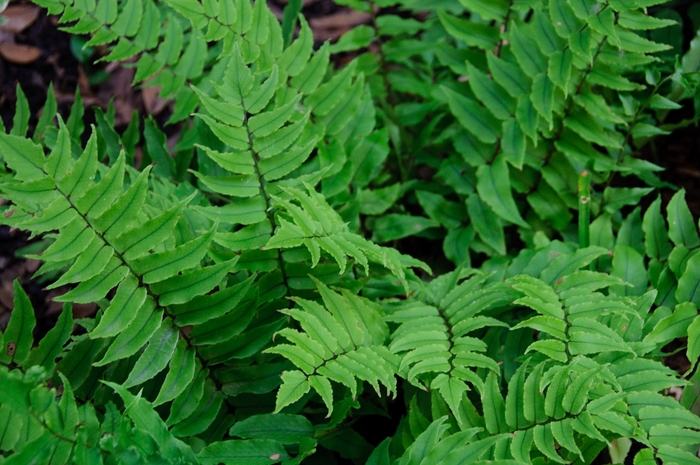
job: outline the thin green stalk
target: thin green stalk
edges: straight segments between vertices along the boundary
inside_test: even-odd
[[[578,181],[578,208],[579,212],[578,223],[579,248],[587,248],[590,244],[590,205],[591,193],[590,189],[591,179],[591,175],[589,171],[583,170],[580,175]]]

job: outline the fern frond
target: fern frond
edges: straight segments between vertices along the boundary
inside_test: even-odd
[[[529,450],[532,444],[545,455],[556,461],[564,460],[554,448],[555,441],[585,462],[581,451],[584,445],[579,443],[574,433],[577,432],[597,441],[606,441],[607,434],[632,438],[649,445],[648,437],[639,431],[642,424],[637,409],[624,401],[634,392],[648,392],[647,396],[662,396],[653,393],[673,385],[684,384],[672,372],[659,363],[636,358],[650,349],[642,343],[630,340],[626,325],[645,317],[637,312],[637,303],[629,297],[623,300],[596,292],[596,289],[615,285],[616,280],[599,273],[581,271],[566,276],[557,283],[556,293],[551,287],[536,279],[522,276],[512,278],[513,288],[525,295],[514,303],[529,306],[541,315],[526,319],[512,329],[531,327],[548,335],[532,343],[525,352],[537,351],[545,355],[531,373],[527,375],[528,363],[522,364],[511,381],[505,411],[509,426],[516,428],[536,423],[528,447],[518,442],[518,450],[510,448],[516,458],[529,457]],[[595,315],[594,319],[585,317],[592,294],[601,305],[589,315]],[[521,406],[526,406],[522,414],[517,413]],[[588,359],[588,354],[600,354]]]
[[[269,348],[264,352],[279,354],[291,361],[301,371],[287,371],[282,374],[283,383],[277,395],[276,412],[296,401],[312,388],[318,393],[331,414],[333,410],[333,390],[330,380],[348,388],[353,398],[358,394],[357,380],[368,381],[379,394],[381,383],[391,393],[396,393],[396,382],[395,377],[398,361],[383,344],[387,331],[376,308],[370,305],[363,299],[345,291],[338,293],[330,289],[318,280],[314,280],[325,305],[299,298],[293,299],[300,308],[281,310],[298,322],[303,333],[288,327],[276,334],[284,337],[292,344],[280,344]]]
[[[451,39],[446,43],[419,29],[401,30],[389,43],[373,39],[382,59],[365,56],[377,68],[372,94],[385,115],[383,123],[392,134],[391,147],[404,183],[407,170],[424,164],[438,170],[440,177],[429,190],[456,197],[463,206],[466,200],[467,211],[456,216],[437,213],[430,202],[419,201],[429,220],[415,214],[407,218],[387,215],[366,222],[377,240],[389,240],[422,233],[427,228],[443,227],[446,231],[444,246],[449,257],[461,265],[471,253],[458,251],[464,249],[495,255],[505,255],[505,227],[516,224],[529,241],[534,231],[527,231],[535,220],[524,215],[531,208],[537,217],[562,232],[573,220],[572,210],[577,209],[575,178],[584,167],[593,165],[594,175],[604,182],[618,173],[633,173],[648,182],[657,167],[640,163],[636,157],[637,149],[652,136],[663,133],[651,110],[668,92],[663,79],[641,82],[640,67],[668,72],[660,62],[667,45],[650,42],[631,18],[644,16],[641,4],[603,5],[597,10],[581,2],[562,1],[550,4],[485,7],[482,1],[465,3],[466,10],[479,14],[467,20],[440,8],[426,16],[426,28],[439,22]],[[618,211],[624,192],[608,187],[603,197],[593,195],[594,208]],[[609,97],[620,92],[637,92],[650,98],[634,106]],[[350,197],[349,183],[337,182],[337,187],[323,191],[347,202]],[[398,7],[408,13],[418,11],[412,2],[404,2]],[[653,19],[644,24],[651,29],[671,24]],[[439,161],[426,155],[437,151],[448,155]],[[426,61],[422,57],[430,49],[436,58]],[[347,210],[362,208],[358,198]],[[394,19],[388,11],[377,18]],[[460,172],[460,177],[444,175],[452,171]],[[408,150],[401,143],[420,145]],[[384,228],[400,231],[385,235]],[[425,128],[418,123],[431,121]],[[480,203],[472,198],[478,193]],[[482,18],[493,20],[489,25]]]
[[[4,335],[9,347],[15,348],[9,361],[16,364],[24,363],[27,371],[0,369],[0,391],[2,398],[0,409],[0,423],[5,431],[15,431],[1,436],[3,450],[14,450],[11,461],[49,463],[66,463],[71,460],[102,463],[101,456],[110,451],[114,453],[132,448],[142,442],[144,431],[157,447],[150,450],[140,449],[140,454],[153,460],[158,457],[185,463],[198,463],[191,448],[174,438],[149,402],[139,396],[134,396],[118,384],[105,382],[119,393],[129,406],[119,428],[110,431],[110,422],[117,419],[114,404],[109,403],[101,425],[92,403],[84,403],[76,398],[68,376],[80,381],[75,370],[62,370],[70,367],[65,363],[70,357],[65,355],[59,364],[58,378],[62,384],[60,393],[48,385],[55,366],[55,361],[72,331],[73,323],[70,304],[66,305],[56,325],[27,356],[26,352],[27,344],[31,344],[31,333],[34,323],[26,319],[33,311],[22,288],[16,285],[16,304],[10,325]],[[141,358],[131,376],[132,384],[149,369]],[[144,353],[154,355],[163,348],[164,339],[160,339]],[[178,332],[172,327],[162,333],[168,332],[167,340],[174,341]],[[115,439],[98,443],[101,430],[102,438]],[[15,330],[22,319],[22,331]],[[162,361],[167,354],[160,354],[157,358]],[[17,428],[9,429],[12,424]]]
[[[63,302],[86,303],[100,301],[116,290],[107,300],[97,325],[88,329],[92,341],[114,338],[106,343],[79,343],[66,353],[61,363],[64,369],[72,366],[79,354],[89,356],[94,369],[137,355],[136,363],[129,369],[124,386],[142,385],[170,366],[167,377],[181,376],[164,385],[158,397],[160,401],[174,399],[170,424],[177,424],[178,434],[206,428],[220,410],[222,398],[217,393],[214,403],[192,404],[193,400],[201,398],[202,386],[214,387],[213,381],[207,379],[209,363],[220,363],[235,356],[232,344],[227,345],[225,356],[214,342],[203,338],[206,320],[238,319],[238,329],[229,335],[233,337],[245,330],[251,319],[239,320],[245,306],[234,310],[250,287],[251,279],[228,288],[226,277],[235,265],[236,259],[204,266],[217,226],[213,225],[209,231],[178,242],[172,239],[173,229],[193,196],[171,203],[162,214],[149,214],[145,204],[149,193],[149,168],[131,179],[130,186],[124,191],[125,157],[123,153],[108,171],[98,169],[96,135],[92,136],[78,160],[71,159],[68,129],[61,122],[57,142],[49,156],[45,157],[41,148],[11,135],[0,135],[0,145],[5,162],[34,190],[27,193],[7,222],[36,233],[57,229],[56,241],[38,259],[67,269],[53,287],[76,282],[76,287],[55,299]],[[28,357],[25,363],[43,366],[50,375],[72,331],[69,303],[57,326]],[[243,334],[252,348],[265,345],[284,320],[276,319],[267,331]],[[65,373],[77,390],[87,378],[89,373],[79,370]],[[189,376],[181,377],[183,367],[174,359],[196,361],[200,369],[185,369]],[[203,316],[197,313],[203,304],[218,305],[218,310]],[[185,324],[200,323],[190,332],[184,330]],[[19,355],[25,357],[25,342],[21,343]],[[221,289],[211,296],[204,296],[217,286]],[[187,342],[178,346],[179,338]],[[193,397],[192,388],[200,394]],[[17,318],[26,313],[18,311]]]
[[[476,387],[479,392],[484,392],[484,380],[476,373],[480,368],[500,372],[497,363],[484,353],[488,347],[485,343],[467,334],[485,327],[509,326],[495,318],[479,314],[512,302],[512,294],[501,285],[484,285],[487,275],[477,275],[446,291],[431,304],[418,300],[409,300],[395,308],[387,317],[387,321],[401,324],[392,334],[392,341],[389,347],[392,352],[401,355],[399,373],[412,383],[420,386],[426,384],[440,393],[460,423],[464,420],[460,413],[460,405],[468,383]]]
[[[425,264],[399,253],[393,249],[380,247],[357,235],[349,232],[348,228],[338,213],[330,207],[323,197],[307,184],[306,192],[293,188],[283,188],[283,191],[300,204],[301,208],[290,201],[274,196],[272,197],[291,218],[293,223],[280,218],[280,228],[263,248],[293,247],[303,245],[308,249],[312,259],[312,267],[318,263],[321,249],[329,253],[338,264],[342,275],[347,265],[347,257],[354,258],[369,274],[369,261],[377,263],[389,269],[402,282],[406,282],[404,268],[408,266],[416,266],[430,272]]]

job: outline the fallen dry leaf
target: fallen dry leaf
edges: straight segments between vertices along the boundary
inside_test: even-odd
[[[8,61],[18,64],[28,64],[38,59],[41,55],[41,50],[37,47],[9,42],[0,42],[0,55]]]
[[[24,30],[32,24],[37,18],[40,11],[39,7],[28,5],[14,5],[7,8],[1,15],[8,20],[4,24],[0,25],[0,31],[16,34]]]
[[[13,284],[10,280],[0,283],[0,306],[8,310],[12,309],[14,306],[14,295]]]
[[[78,67],[78,87],[81,95],[85,100],[86,96],[92,98],[96,98],[92,90],[87,74],[82,66],[79,62]]]
[[[667,395],[674,398],[680,403],[681,399],[683,393],[683,389],[679,387],[675,386],[674,387],[668,388],[667,391]]]
[[[281,20],[283,15],[283,9],[276,5],[272,3],[268,3],[268,5],[271,11],[275,16],[278,20]]]
[[[310,19],[309,24],[312,28],[325,29],[346,28],[350,28],[363,23],[368,22],[371,18],[371,14],[364,12],[358,12],[350,9],[340,11],[332,15]]]
[[[40,260],[32,259],[26,259],[24,263],[24,267],[27,272],[32,274],[36,272],[38,270],[42,263]]]
[[[154,87],[144,87],[141,92],[144,106],[148,114],[155,116],[162,112],[165,109],[169,102],[167,100],[159,98],[158,95],[161,89],[159,85]]]
[[[109,101],[112,100],[116,111],[115,125],[119,126],[127,123],[131,120],[132,112],[135,107],[135,96],[131,84],[136,70],[119,66],[110,70],[106,69],[111,75],[110,79],[98,88],[98,96],[102,102],[102,106],[106,108]]]
[[[332,15],[317,18],[309,19],[309,24],[312,30],[316,41],[323,41],[329,39],[336,39],[357,25],[365,23],[371,20],[371,15],[367,13],[354,11],[355,10],[342,10]]]
[[[92,316],[96,313],[97,307],[96,303],[91,303],[87,304],[73,304],[73,318],[84,318]]]

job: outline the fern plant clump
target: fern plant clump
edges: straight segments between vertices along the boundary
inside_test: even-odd
[[[181,128],[172,151],[156,121],[136,116],[121,135],[114,127],[114,108],[95,109],[95,124],[86,129],[80,94],[66,118],[50,89],[40,120],[33,122],[20,84],[13,123],[0,131],[0,223],[27,232],[34,242],[26,257],[42,262],[32,279],[57,292],[64,309],[51,329],[36,339],[37,316],[19,280],[14,283],[14,308],[0,339],[0,464],[120,464],[124,463],[259,464],[369,463],[374,465],[602,463],[697,464],[700,441],[700,317],[700,234],[682,188],[669,200],[636,205],[655,190],[669,187],[639,153],[652,138],[698,121],[671,113],[698,107],[697,76],[700,48],[697,36],[684,51],[669,43],[683,19],[660,0],[445,1],[429,6],[410,1],[347,1],[347,6],[370,14],[372,25],[358,26],[333,43],[316,44],[298,1],[290,1],[280,23],[264,1],[234,0],[35,0],[71,34],[91,34],[88,44],[107,47],[106,61],[129,61],[135,69],[134,85],[160,86],[160,96],[174,100],[170,121]],[[342,68],[333,66],[334,54],[358,51],[356,57]],[[73,305],[95,304],[95,314],[75,319]],[[663,363],[670,354],[688,361],[679,372]],[[410,244],[441,249],[444,255],[428,258]],[[391,427],[378,432],[366,426],[383,416]]]

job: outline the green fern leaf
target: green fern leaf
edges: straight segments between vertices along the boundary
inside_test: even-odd
[[[205,383],[203,393],[194,411],[183,420],[172,426],[171,431],[174,436],[183,437],[196,435],[204,432],[214,421],[222,407],[223,399],[223,394],[217,391],[214,383],[209,380]]]
[[[34,255],[30,258],[40,259],[46,262],[60,262],[72,259],[86,250],[94,240],[95,232],[91,229],[86,229],[83,221],[78,218],[67,225],[60,236],[40,255]]]
[[[16,84],[16,93],[17,101],[13,118],[13,124],[9,134],[20,137],[24,137],[27,133],[28,129],[30,114],[29,103],[19,83]],[[2,152],[6,152],[5,148]]]
[[[86,249],[82,251],[79,257],[62,277],[50,286],[50,288],[56,288],[69,283],[76,283],[84,282],[98,275],[103,272],[113,258],[114,250],[106,246],[102,240],[93,233],[91,241]],[[82,228],[86,227],[83,223]],[[112,265],[119,262],[115,261]]]
[[[282,408],[295,402],[301,398],[305,393],[309,391],[311,387],[307,375],[300,371],[284,371],[281,376],[283,383],[278,392],[276,400],[275,413],[279,412]]]
[[[528,463],[530,462],[530,453],[534,437],[533,428],[515,431],[510,448],[511,454],[515,459],[521,462]]]
[[[481,141],[487,143],[493,143],[499,138],[500,133],[498,120],[482,107],[478,105],[475,101],[458,93],[451,89],[443,86],[441,89],[445,96],[451,111],[463,127],[473,134],[477,138]]]
[[[565,42],[557,33],[547,13],[539,8],[533,11],[532,21],[530,23],[530,27],[534,37],[540,49],[546,56],[551,57],[557,52],[565,49]],[[550,5],[551,10],[554,4]]]
[[[322,47],[313,56],[299,73],[290,80],[290,85],[303,94],[309,94],[317,89],[325,74],[329,63],[330,51],[330,44],[324,43]]]
[[[496,214],[509,221],[525,228],[530,226],[523,220],[518,211],[509,188],[509,177],[508,170],[504,157],[499,157],[489,166],[482,166],[477,171],[477,189],[482,198],[493,210]]]
[[[215,465],[224,460],[228,463],[239,465],[247,464],[254,465],[260,465],[272,463],[270,457],[276,457],[275,461],[288,460],[289,456],[283,445],[274,440],[266,439],[255,439],[251,440],[230,440],[212,443],[200,451],[196,458],[204,465]],[[246,2],[236,2],[239,3],[248,3]]]
[[[55,326],[41,340],[38,346],[30,351],[23,365],[24,367],[41,366],[45,368],[47,372],[51,372],[55,366],[55,360],[61,352],[64,344],[68,341],[73,329],[72,305],[66,303],[63,307],[62,312],[57,321]]]
[[[4,343],[2,352],[0,354],[0,359],[4,363],[12,363],[23,364],[27,358],[33,343],[33,338],[32,333],[36,323],[36,319],[34,315],[34,310],[27,295],[16,279],[13,283],[14,289],[14,306],[7,326],[3,334]]]
[[[497,85],[491,80],[487,78],[486,74],[470,64],[468,64],[469,82],[471,89],[479,100],[499,119],[503,120],[513,115],[515,110],[515,102],[501,87]]]
[[[316,138],[303,140],[300,145],[295,145],[285,152],[274,158],[265,159],[260,161],[259,166],[261,174],[266,181],[273,181],[283,177],[300,167],[304,161],[308,158],[316,143]]]
[[[72,290],[55,299],[56,301],[63,302],[88,303],[97,301],[105,297],[108,292],[117,285],[128,275],[129,271],[127,267],[122,265],[120,261],[115,257],[111,257],[105,267],[98,273],[86,280],[81,282]],[[103,250],[107,250],[112,253],[111,249],[104,247]]]
[[[187,346],[184,339],[180,339],[177,343],[172,357],[169,363],[169,370],[153,405],[156,406],[177,398],[190,384],[194,378],[197,367],[195,360],[195,351]]]
[[[170,414],[165,423],[169,426],[176,424],[190,416],[197,408],[205,390],[205,385],[207,381],[208,369],[202,368],[201,363],[197,359],[195,370],[195,376],[192,382],[185,386],[184,390],[176,397],[171,405]]]
[[[255,164],[252,153],[247,150],[239,152],[228,152],[224,153],[212,150],[206,147],[196,144],[195,146],[203,150],[209,158],[223,168],[234,173],[245,175],[248,174],[253,174],[255,171]]]
[[[70,135],[60,115],[58,118],[59,126],[58,136],[55,144],[45,163],[44,169],[53,179],[62,179],[66,174],[69,168],[70,164],[71,147],[70,146]]]
[[[700,245],[700,237],[689,210],[685,201],[685,190],[681,189],[672,198],[667,207],[668,221],[669,224],[668,235],[675,245],[683,245],[690,249]]]
[[[456,465],[470,463],[478,463],[478,460],[484,453],[495,445],[506,440],[511,434],[498,434],[471,443],[465,446],[455,449],[448,454],[442,463],[452,465]]]
[[[125,329],[136,316],[137,311],[141,308],[146,300],[146,289],[138,287],[138,282],[135,277],[129,275],[120,284],[110,306],[108,307],[98,325],[90,333],[90,337],[95,338],[109,337],[117,335]]]
[[[148,342],[151,337],[160,327],[163,314],[163,310],[154,310],[155,305],[151,301],[147,301],[127,328],[121,332],[110,346],[102,359],[95,363],[94,366],[102,366],[114,361],[129,357],[137,352]]]
[[[16,173],[14,179],[18,181],[31,181],[43,177],[43,167],[45,163],[45,158],[41,147],[26,139],[17,135],[0,133],[0,152],[2,152],[4,162]]]
[[[213,294],[196,297],[186,304],[171,306],[169,310],[175,317],[175,320],[178,326],[197,325],[218,317],[224,315],[232,309],[237,309],[239,304],[245,297],[253,282],[255,276],[252,276],[242,282],[228,287]]]
[[[485,50],[490,50],[494,48],[499,38],[498,31],[495,27],[484,24],[461,19],[449,14],[442,9],[438,9],[438,17],[443,26],[450,35],[465,42],[469,46],[476,47]]]
[[[664,344],[679,337],[682,337],[688,334],[688,328],[692,322],[696,319],[697,313],[697,309],[692,299],[692,295],[682,299],[683,303],[676,306],[672,315],[661,319],[654,327],[652,331],[645,336],[644,341],[659,344]],[[682,277],[679,281],[679,288],[685,292],[685,286],[689,285]],[[690,268],[690,261],[686,274]],[[693,265],[695,269],[698,265]],[[694,282],[697,284],[697,278]]]
[[[198,265],[208,250],[216,229],[216,224],[211,230],[195,239],[177,247],[163,252],[151,254],[134,260],[129,264],[134,272],[141,276],[142,282],[149,284],[173,277],[182,271],[190,269]]]
[[[527,359],[516,371],[508,383],[508,389],[505,401],[504,412],[506,422],[511,429],[518,430],[530,425],[531,423],[525,415],[525,406],[523,402],[525,389],[526,373],[530,359]],[[519,456],[514,458],[520,460]]]
[[[151,285],[152,292],[158,295],[158,304],[162,306],[186,303],[194,297],[205,294],[221,282],[221,281],[231,270],[237,261],[237,258],[229,262],[225,262],[199,269],[187,270],[180,275],[176,275]]]
[[[210,97],[196,86],[191,86],[192,90],[196,93],[199,100],[204,107],[212,116],[221,121],[224,121],[228,124],[234,127],[239,127],[243,125],[245,115],[243,109],[240,105],[241,104],[233,99],[222,102],[216,100]]]
[[[116,391],[124,402],[124,404],[130,406],[125,412],[132,420],[137,427],[149,432],[155,441],[162,456],[171,460],[179,460],[185,463],[197,463],[197,459],[191,449],[184,443],[174,437],[148,401],[140,396],[135,396],[122,386],[109,382],[103,382]]]
[[[158,330],[154,333],[142,355],[138,359],[123,386],[127,388],[141,384],[154,376],[165,368],[173,355],[178,338],[178,330],[172,324],[169,319],[165,319]]]
[[[533,429],[533,439],[536,446],[542,453],[553,461],[560,463],[568,463],[556,452],[554,441],[554,437],[552,433],[552,429],[550,424],[544,425],[536,425]]]
[[[129,228],[113,240],[113,246],[125,259],[130,260],[135,259],[143,255],[156,244],[160,243],[169,237],[180,215],[188,203],[194,198],[194,194],[176,203],[170,208],[142,224]]]
[[[505,432],[509,429],[506,423],[504,401],[498,386],[497,375],[492,372],[487,375],[482,396],[484,417],[487,430],[493,434],[501,432]]]
[[[243,103],[247,111],[252,114],[256,114],[262,111],[268,104],[274,95],[278,85],[279,85],[279,78],[278,69],[275,65],[270,74],[265,81],[259,88],[248,93],[243,89],[240,90],[241,95],[243,95]]]
[[[540,52],[536,42],[521,30],[521,25],[513,24],[509,30],[511,43],[510,48],[521,68],[530,78],[534,78],[542,73],[546,72],[547,64],[545,57]]]
[[[197,345],[202,345],[215,344],[220,342],[224,342],[241,333],[245,330],[253,319],[256,301],[255,297],[246,300],[233,309],[227,308],[228,313],[220,317],[213,318],[206,322],[195,327],[191,330],[190,335],[192,342]],[[201,296],[204,298],[209,296]]]
[[[588,399],[588,395],[593,383],[595,382],[599,369],[595,368],[594,369],[581,373],[573,380],[569,386],[567,391],[562,400],[562,406],[566,411],[574,414],[578,414],[586,404]]]
[[[585,354],[610,351],[614,351],[631,352],[632,350],[622,339],[619,335],[606,326],[594,320],[586,318],[577,318],[570,329],[569,348],[572,354]]]

